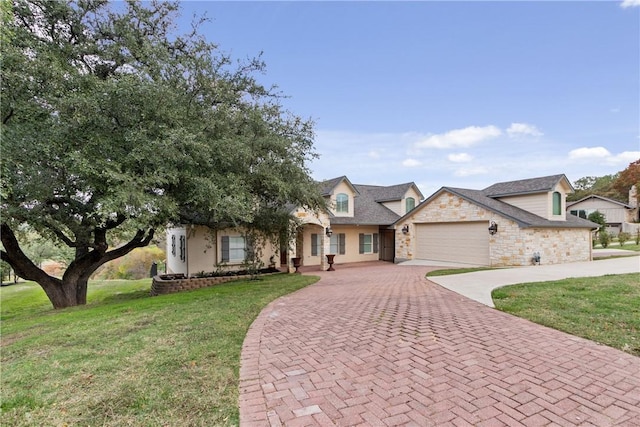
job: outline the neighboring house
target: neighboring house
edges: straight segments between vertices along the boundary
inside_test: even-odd
[[[393,262],[395,258],[395,232],[392,226],[398,219],[416,207],[424,197],[413,182],[390,186],[356,185],[351,183],[347,177],[343,176],[319,183],[322,193],[328,202],[329,211],[317,213],[294,207],[291,212],[299,222],[298,233],[288,247],[279,248],[268,242],[261,246],[261,260],[264,265],[276,264],[292,268],[291,259],[300,258],[302,266],[319,266],[325,270],[327,266],[326,254],[334,254],[336,264],[365,261],[382,260]],[[201,271],[210,272],[219,268],[242,269],[249,244],[242,230],[231,229],[215,232],[205,227],[188,225],[167,229],[167,272],[194,275]]]
[[[499,183],[482,190],[443,187],[428,198],[414,210],[405,215],[394,224],[396,231],[396,261],[419,259],[493,266],[519,266],[530,265],[538,261],[543,264],[553,264],[592,260],[592,236],[590,231],[598,226],[589,221],[566,213],[566,194],[575,191],[564,174],[544,177]],[[495,230],[489,231],[490,225],[495,225]]]
[[[607,227],[609,232],[616,235],[621,231],[631,231],[632,225],[639,223],[637,199],[634,185],[629,194],[629,204],[597,195],[591,195],[574,202],[567,203],[567,211],[572,215],[582,218],[587,218],[592,212],[599,211],[605,218]]]

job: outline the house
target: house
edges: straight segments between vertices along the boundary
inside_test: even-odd
[[[240,228],[214,231],[205,227],[186,225],[170,228],[167,232],[167,269],[169,273],[181,273],[188,276],[220,269],[242,269],[251,247],[258,248],[257,257],[264,264],[293,270],[293,258],[304,266],[328,267],[326,255],[333,254],[337,264],[379,260],[391,262],[420,259],[491,266],[523,266],[535,263],[554,264],[592,260],[592,232],[598,224],[567,213],[566,195],[575,191],[564,174],[498,183],[481,190],[443,187],[422,202],[423,195],[413,182],[389,186],[353,184],[345,175],[318,183],[329,207],[326,212],[314,212],[294,206],[290,211],[297,220],[297,230],[292,240],[281,245],[267,241],[250,244],[249,237]]]
[[[553,264],[592,260],[592,231],[598,225],[584,219],[566,213],[566,195],[574,190],[566,176],[561,174],[551,176],[498,183],[482,190],[442,187],[413,210],[402,217],[393,225],[396,230],[396,262],[404,260],[421,259],[492,266],[522,266],[534,263]]]
[[[567,211],[572,215],[582,218],[587,218],[593,212],[598,211],[604,215],[608,231],[612,234],[617,235],[620,231],[635,232],[639,221],[639,214],[638,203],[635,186],[633,186],[629,193],[629,202],[625,203],[598,195],[591,195],[574,202],[567,203]]]
[[[318,266],[324,270],[328,266],[326,254],[334,254],[336,264],[376,260],[395,261],[395,231],[392,226],[400,218],[415,208],[424,197],[414,182],[388,186],[363,185],[353,184],[345,175],[319,183],[321,192],[327,201],[329,208],[327,212],[312,212],[300,207],[291,207],[291,212],[299,224],[296,235],[289,244],[281,247],[271,242],[262,242],[258,256],[262,264],[282,266],[292,269],[291,259],[299,258],[302,266]],[[182,225],[167,229],[167,272],[172,273],[181,273],[188,276],[203,272],[210,272],[220,268],[231,269],[242,269],[250,245],[245,232],[240,229],[214,231],[202,226]]]

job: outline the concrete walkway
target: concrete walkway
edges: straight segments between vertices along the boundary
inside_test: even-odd
[[[491,295],[492,290],[503,286],[522,283],[549,281],[575,277],[595,277],[609,274],[640,273],[640,255],[622,258],[604,259],[594,261],[552,265],[543,265],[526,267],[498,269],[443,276],[435,276],[428,278],[433,282],[453,291],[489,306],[494,307]],[[413,265],[419,264],[421,261],[415,261]]]
[[[341,268],[333,272],[314,272],[322,277],[318,283],[277,300],[266,307],[252,325],[244,342],[240,374],[240,414],[242,426],[536,426],[640,426],[640,358],[497,311],[426,280],[425,275],[432,267],[375,263],[352,268]]]

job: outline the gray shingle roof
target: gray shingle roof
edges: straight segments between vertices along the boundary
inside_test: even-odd
[[[590,195],[588,196],[583,198],[577,201],[567,203],[567,207],[573,206],[574,205],[585,201],[591,199],[597,199],[615,204],[628,209],[633,209],[633,206],[623,202],[605,197],[597,195]]]
[[[513,181],[498,183],[484,189],[484,194],[489,197],[501,197],[514,195],[531,194],[547,192],[553,189],[560,180],[564,179],[569,183],[568,178],[563,174]]]
[[[383,202],[396,201],[401,200],[410,188],[415,187],[415,189],[418,193],[421,200],[424,197],[417,187],[413,182],[408,182],[410,183],[406,183],[389,186],[369,186],[357,185],[360,187],[368,187],[374,194],[376,202]]]
[[[346,176],[342,176],[323,181],[319,183],[320,187],[321,194],[324,196],[329,196],[338,184],[344,180],[352,187],[357,190],[353,184],[349,180]]]
[[[565,221],[552,221],[497,199],[492,195],[487,195],[485,190],[474,190],[446,187],[444,187],[428,199],[432,199],[443,191],[447,191],[471,202],[512,220],[519,224],[523,228],[598,228],[599,225],[587,220],[568,214]]]
[[[394,223],[400,216],[377,201],[381,194],[384,194],[384,187],[361,185],[353,185],[358,192],[354,199],[354,217],[349,217],[331,216],[331,224],[340,225],[389,225]]]

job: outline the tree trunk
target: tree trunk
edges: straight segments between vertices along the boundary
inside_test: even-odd
[[[106,231],[98,229],[94,231],[97,243],[92,251],[86,246],[79,246],[76,251],[76,259],[70,263],[64,274],[62,279],[50,276],[31,261],[22,251],[12,229],[5,223],[1,223],[0,228],[0,238],[5,250],[0,251],[1,259],[9,263],[19,277],[37,282],[43,289],[53,305],[57,309],[86,304],[88,283],[89,278],[97,268],[105,263],[123,256],[138,247],[144,247],[152,240],[154,233],[153,228],[147,231],[139,230],[130,242],[107,253],[108,246],[106,242]]]
[[[55,309],[65,308],[79,305],[86,304],[86,292],[87,288],[85,283],[84,290],[84,294],[81,296],[81,286],[75,283],[69,282],[63,282],[58,279],[50,278],[53,280],[42,280],[38,283],[43,289]]]

